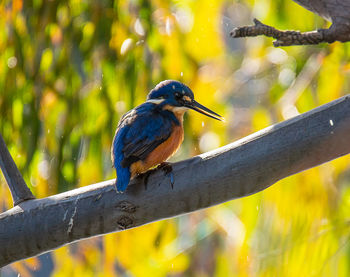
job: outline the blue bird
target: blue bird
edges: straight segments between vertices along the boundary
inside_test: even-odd
[[[127,112],[121,119],[117,127],[114,138],[111,151],[111,156],[113,164],[116,170],[117,177],[116,184],[117,192],[124,192],[126,189],[131,179],[146,172],[151,168],[164,162],[176,152],[184,139],[183,120],[183,115],[188,109],[192,109],[217,120],[222,120],[222,117],[194,100],[194,95],[190,88],[180,82],[172,80],[165,80],[157,85],[148,95],[146,102]]]

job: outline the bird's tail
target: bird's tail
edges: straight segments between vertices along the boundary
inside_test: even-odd
[[[117,193],[121,193],[125,192],[130,181],[131,174],[128,168],[118,168],[117,171],[117,176],[115,184]]]

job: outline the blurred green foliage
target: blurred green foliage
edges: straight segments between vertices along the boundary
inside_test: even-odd
[[[327,26],[326,22],[289,0],[203,1],[118,0],[114,1],[52,0],[3,0],[0,4],[0,130],[16,162],[35,195],[39,198],[116,177],[110,161],[110,146],[118,120],[129,109],[143,102],[149,90],[162,79],[176,79],[184,82],[192,88],[198,101],[225,116],[227,120],[225,125],[189,111],[185,121],[186,139],[180,150],[172,160],[180,160],[220,146],[270,125],[340,97],[349,90],[350,80],[349,44],[335,43],[331,45],[273,48],[269,38],[230,39],[229,32],[233,26],[251,24],[252,16],[279,28],[306,31]],[[87,240],[69,245],[38,257],[15,263],[2,270],[0,275],[45,276],[180,276],[350,276],[349,219],[347,215],[350,207],[350,160],[347,156],[288,178],[258,194],[174,219],[155,223],[128,231]],[[0,207],[2,211],[11,207],[11,197],[2,175],[0,181]]]

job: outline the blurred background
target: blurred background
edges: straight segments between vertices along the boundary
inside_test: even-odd
[[[349,92],[350,82],[350,45],[341,43],[273,48],[271,38],[231,39],[229,31],[238,25],[251,25],[254,17],[277,28],[308,31],[329,26],[324,20],[289,0],[247,0],[241,1],[211,0],[152,0],[88,1],[2,0],[0,6],[0,130],[20,170],[35,196],[40,198],[116,177],[110,159],[110,147],[118,120],[128,110],[144,101],[149,90],[163,79],[176,79],[190,86],[199,102],[225,116],[226,123],[215,121],[191,111],[185,117],[185,142],[171,161],[178,161],[224,145],[266,127],[333,100]],[[321,166],[285,179],[260,193],[180,217],[151,224],[131,230],[89,239],[63,247],[37,257],[14,263],[0,270],[0,276],[271,276],[350,276],[350,188],[350,157],[346,156]],[[4,179],[0,173],[0,212],[12,207],[11,197]]]

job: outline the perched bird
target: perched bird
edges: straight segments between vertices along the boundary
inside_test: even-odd
[[[192,109],[217,120],[222,120],[222,117],[194,100],[194,95],[190,88],[180,82],[172,80],[161,81],[148,95],[146,102],[127,112],[121,119],[116,130],[111,151],[112,162],[116,170],[117,178],[116,184],[117,192],[124,192],[132,178],[144,173],[151,168],[164,162],[176,152],[184,139],[183,122],[183,115],[188,109]]]

